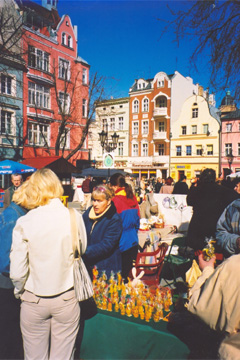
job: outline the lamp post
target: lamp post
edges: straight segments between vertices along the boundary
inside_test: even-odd
[[[233,162],[234,157],[232,153],[232,149],[230,149],[226,156],[227,158],[228,163],[230,171],[231,171],[231,166]]]
[[[110,144],[108,137],[108,125],[107,123],[105,128],[106,130],[105,132],[104,129],[99,134],[99,139],[102,149],[106,151],[108,154],[109,160],[111,156],[109,153],[113,151],[117,148],[117,145],[119,137],[115,131],[113,135],[111,135],[112,141]],[[105,164],[108,168],[108,178],[110,178],[110,168],[112,164],[111,163],[110,165],[111,161],[107,162],[107,164]],[[109,167],[108,165],[109,163]]]

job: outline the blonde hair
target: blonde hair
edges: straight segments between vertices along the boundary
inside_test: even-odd
[[[38,170],[34,173],[31,176],[19,189],[14,192],[13,201],[29,210],[41,206],[48,204],[51,199],[56,198],[60,198],[63,194],[64,191],[60,181],[56,174],[52,170],[45,168]]]
[[[93,199],[95,195],[105,195],[106,199],[107,200],[111,199],[114,195],[114,191],[109,186],[104,184],[101,184],[97,186],[93,189],[92,196]]]

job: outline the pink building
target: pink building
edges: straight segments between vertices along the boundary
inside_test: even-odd
[[[234,173],[240,171],[240,110],[236,108],[233,99],[228,91],[222,102],[221,107],[221,119],[222,125],[221,148],[221,169],[222,177],[226,178],[225,177],[232,172]]]

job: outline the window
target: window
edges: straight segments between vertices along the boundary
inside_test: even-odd
[[[238,129],[240,132],[240,123],[238,123]]]
[[[164,122],[159,122],[159,132],[164,132],[165,131],[165,127]]]
[[[133,148],[131,149],[133,149],[132,154],[133,152],[133,156],[138,156],[138,144],[133,144]]]
[[[232,143],[226,143],[225,146],[225,156],[231,155],[232,153]]]
[[[186,126],[182,126],[182,135],[186,135],[187,133],[187,127]]]
[[[192,118],[198,118],[198,108],[193,108],[192,111]]]
[[[115,118],[110,118],[110,130],[115,130]]]
[[[82,99],[82,115],[83,117],[87,117],[87,100],[86,99]]]
[[[28,103],[31,105],[38,106],[36,107],[50,108],[50,89],[42,85],[37,84],[30,82],[28,84]]]
[[[143,143],[142,146],[142,156],[148,156],[148,143]]]
[[[133,122],[133,135],[138,135],[139,131],[138,122]]]
[[[87,69],[84,68],[82,74],[82,82],[85,86],[87,83]]]
[[[2,94],[6,94],[11,95],[12,93],[12,79],[13,81],[12,77],[2,74],[1,75],[1,92]]]
[[[62,45],[66,45],[66,34],[64,33],[62,33]]]
[[[62,113],[66,114],[70,112],[70,98],[69,94],[61,92],[59,92],[59,100],[61,108],[62,109],[60,109]]]
[[[198,156],[202,156],[203,151],[202,150],[202,145],[197,145],[196,148],[196,155]]]
[[[197,134],[197,125],[192,125],[192,134]]]
[[[34,46],[29,46],[28,51],[28,65],[32,67],[36,68],[40,70],[49,71],[49,59],[50,57],[48,53],[39,49],[32,47]]]
[[[133,113],[138,113],[139,111],[139,101],[138,100],[134,100],[133,103]]]
[[[118,120],[118,126],[119,130],[123,130],[124,126],[124,121],[123,117],[119,117]]]
[[[141,89],[141,83],[138,84],[138,89]]]
[[[164,144],[158,144],[158,154],[161,156],[165,155],[164,154]]]
[[[144,134],[148,134],[148,121],[143,121],[143,126],[142,133]]]
[[[67,149],[71,148],[70,147],[70,131],[69,129],[65,129],[63,134],[61,136],[60,143],[60,147],[62,150]]]
[[[207,145],[207,155],[213,155],[213,145]]]
[[[182,147],[180,146],[176,146],[176,156],[182,156]]]
[[[102,119],[102,129],[105,131],[107,131],[107,127],[108,127],[107,123],[107,119]]]
[[[67,80],[70,80],[70,65],[69,61],[63,59],[59,59],[59,78]]]
[[[68,41],[67,46],[70,48],[72,48],[72,38],[69,34],[68,39]]]
[[[240,156],[240,143],[238,143],[238,156]]]
[[[2,110],[1,113],[1,134],[4,134],[13,135],[13,129],[12,118],[12,114],[11,112]]]
[[[191,156],[192,154],[192,147],[190,146],[186,146],[186,154],[187,156]]]
[[[203,127],[203,132],[204,134],[208,134],[209,133],[209,129],[208,124],[204,124]]]
[[[230,123],[226,124],[226,132],[232,132],[232,125],[233,124]]]
[[[164,80],[158,80],[158,87],[164,87]]]
[[[148,112],[149,110],[149,101],[146,97],[143,101],[143,112]]]
[[[119,156],[123,156],[123,142],[118,142],[118,154]]]
[[[30,123],[29,125],[28,134],[28,140],[29,144],[36,145],[44,146],[48,146],[49,138],[49,125],[37,124]]]

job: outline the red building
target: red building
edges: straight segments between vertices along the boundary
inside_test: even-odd
[[[23,85],[23,97],[24,101],[23,116],[23,158],[30,158],[38,156],[62,156],[68,160],[69,155],[74,154],[69,160],[75,165],[77,160],[83,160],[88,159],[88,148],[79,148],[79,144],[82,138],[82,131],[86,122],[87,116],[89,73],[90,65],[77,55],[77,27],[73,26],[68,15],[59,16],[57,9],[57,0],[42,0],[42,6],[32,1],[16,0],[24,21],[23,32],[23,56],[27,65],[28,72],[24,74]]]

